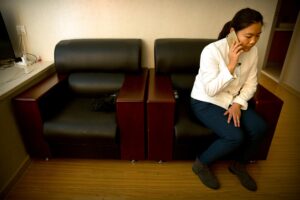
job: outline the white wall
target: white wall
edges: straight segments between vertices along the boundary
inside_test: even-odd
[[[142,61],[143,67],[154,67],[153,48],[154,40],[158,38],[171,37],[204,38],[216,38],[224,23],[230,20],[239,9],[246,7],[250,7],[259,10],[263,15],[266,23],[258,46],[260,55],[259,66],[261,69],[265,54],[271,27],[276,9],[277,0],[166,0],[0,0],[0,8],[9,30],[16,52],[18,45],[18,39],[16,31],[16,25],[25,25],[27,33],[26,39],[28,52],[41,56],[43,60],[53,61],[53,55],[55,44],[62,39],[79,38],[141,38],[144,42],[143,56]]]

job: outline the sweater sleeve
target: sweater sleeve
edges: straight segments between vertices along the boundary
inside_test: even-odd
[[[230,73],[226,64],[218,49],[213,45],[209,45],[202,51],[200,61],[200,67],[199,71],[201,75],[201,80],[204,86],[204,89],[207,95],[212,97],[216,95],[224,88],[233,80],[234,80],[234,76]]]
[[[253,97],[255,92],[256,92],[257,86],[257,61],[258,63],[257,49],[255,52],[254,61],[253,61],[248,75],[246,80],[241,89],[239,93],[233,100],[234,103],[237,103],[241,105],[242,106],[241,109],[246,110],[247,110],[248,106],[248,101]]]

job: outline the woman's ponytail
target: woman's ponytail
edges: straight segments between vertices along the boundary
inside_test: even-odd
[[[230,31],[231,25],[231,21],[229,21],[226,23],[225,24],[222,29],[220,33],[219,32],[218,40],[225,38],[229,33]]]

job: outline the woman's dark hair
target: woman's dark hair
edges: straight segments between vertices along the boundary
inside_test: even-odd
[[[218,39],[221,39],[226,37],[230,31],[230,28],[235,28],[233,29],[237,32],[255,23],[261,23],[263,26],[263,16],[257,11],[253,9],[249,8],[244,8],[236,13],[232,20],[226,23],[219,34]]]

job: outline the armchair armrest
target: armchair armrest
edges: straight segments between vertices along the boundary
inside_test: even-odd
[[[140,160],[145,159],[145,122],[145,108],[146,86],[147,82],[148,70],[145,68],[141,74],[126,75],[123,85],[119,92],[116,103],[117,111],[117,118],[118,124],[120,131],[120,139],[121,159],[132,160]]]
[[[175,100],[172,87],[172,83],[170,77],[163,75],[159,75],[155,73],[154,69],[150,69],[149,79],[148,96],[147,105],[148,139],[148,160],[172,160],[173,145],[174,125]]]
[[[22,93],[13,99],[13,104],[16,116],[25,145],[29,154],[34,157],[41,157],[45,158],[51,156],[50,150],[47,143],[45,142],[43,134],[43,125],[41,112],[39,106],[39,102],[42,97],[52,88],[60,82],[56,74],[54,74],[38,83],[32,87]]]
[[[266,136],[263,141],[258,152],[254,157],[256,159],[265,160],[267,157],[270,146],[274,135],[277,123],[279,119],[280,113],[283,105],[283,101],[265,88],[261,85],[258,85],[258,87],[254,97],[253,98],[255,104],[255,108],[256,112],[260,114],[264,119],[266,122],[268,127],[267,131]]]

